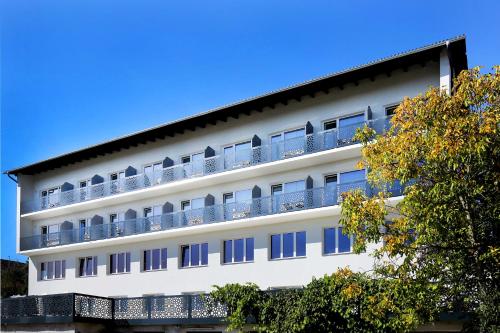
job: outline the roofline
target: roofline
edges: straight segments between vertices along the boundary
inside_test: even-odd
[[[231,116],[237,118],[239,113],[247,113],[253,110],[261,111],[265,106],[272,106],[298,96],[302,96],[323,90],[327,90],[337,86],[362,79],[368,77],[372,77],[381,72],[409,66],[418,62],[419,57],[421,61],[430,60],[426,58],[445,47],[449,49],[453,78],[462,70],[467,68],[467,61],[465,43],[465,34],[425,46],[383,58],[364,64],[322,76],[283,88],[245,99],[190,116],[122,136],[96,144],[3,172],[8,175],[34,174],[76,163],[110,153],[168,136],[172,137],[189,129],[193,129],[197,127],[204,127],[208,123],[214,123],[218,120],[226,119]]]

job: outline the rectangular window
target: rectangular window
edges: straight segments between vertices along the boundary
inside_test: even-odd
[[[90,276],[97,276],[97,256],[89,256],[91,257],[87,257],[79,258],[79,268],[78,275],[79,277]]]
[[[45,280],[64,279],[65,277],[65,270],[66,266],[65,264],[65,260],[55,260],[57,261],[43,262],[40,265],[40,280]]]
[[[395,113],[395,111],[399,105],[397,104],[398,105],[389,106],[385,108],[385,112],[387,117],[390,117],[394,115]]]
[[[352,252],[352,245],[353,239],[351,236],[343,234],[343,230],[342,226],[337,228],[324,228],[323,252],[324,254],[347,253]]]
[[[110,267],[109,273],[111,274],[130,273],[130,271],[131,257],[130,252],[120,252],[122,253],[111,254],[109,257],[109,269]]]
[[[228,263],[249,262],[254,260],[254,238],[240,238],[242,239],[228,240],[223,241],[223,247],[224,251],[223,258],[223,263]]]
[[[331,130],[336,128],[337,122],[336,120],[333,120],[329,121],[325,121],[323,124],[323,128],[326,132],[326,130]]]
[[[180,262],[181,268],[189,267],[204,266],[208,265],[208,243],[200,243],[198,244],[182,245],[180,250],[181,255]]]
[[[151,271],[156,270],[167,269],[167,248],[160,249],[156,249],[148,250],[143,251],[143,271]]]
[[[124,179],[125,177],[125,173],[124,171],[120,171],[120,172],[111,173],[109,177],[111,181],[116,181],[120,179]]]
[[[301,231],[299,232],[295,232],[280,234],[271,235],[271,250],[270,259],[290,258],[295,257],[302,257],[306,256],[306,231]]]

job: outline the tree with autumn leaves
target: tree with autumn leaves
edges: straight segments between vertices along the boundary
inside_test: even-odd
[[[492,73],[481,75],[478,68],[463,72],[456,78],[450,95],[434,87],[414,98],[406,98],[395,111],[390,130],[378,136],[368,126],[358,131],[355,137],[362,145],[362,158],[358,167],[368,169],[368,181],[378,194],[370,198],[361,190],[343,193],[341,222],[344,232],[355,235],[354,251],[358,253],[366,250],[368,244],[378,244],[374,254],[374,270],[369,273],[355,273],[345,269],[313,281],[302,289],[270,293],[259,291],[257,286],[232,284],[216,288],[212,294],[214,300],[227,304],[230,313],[228,320],[230,329],[242,329],[249,322],[255,321],[255,329],[266,332],[407,332],[421,324],[436,320],[443,312],[466,313],[470,319],[465,329],[484,332],[496,332],[500,330],[500,91],[500,67],[495,67]],[[404,196],[398,200],[390,199],[385,189],[396,183],[404,188]]]

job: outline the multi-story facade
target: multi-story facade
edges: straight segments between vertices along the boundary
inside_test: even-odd
[[[7,172],[18,177],[17,252],[29,257],[29,295],[47,295],[75,293],[102,297],[103,306],[98,299],[78,303],[73,295],[73,311],[83,311],[82,307],[112,306],[113,317],[144,325],[162,325],[163,331],[175,323],[181,332],[196,324],[207,327],[211,320],[177,320],[165,309],[188,300],[193,308],[188,318],[195,318],[197,298],[171,295],[195,295],[210,291],[214,285],[253,282],[264,289],[302,286],[345,265],[362,272],[372,267],[370,252],[357,255],[352,253],[352,237],[343,234],[339,224],[341,192],[360,187],[369,194],[375,192],[365,181],[365,170],[355,169],[360,157],[360,145],[351,139],[357,128],[367,125],[379,132],[387,130],[392,110],[407,96],[414,96],[435,85],[450,92],[452,78],[467,67],[464,38],[460,37],[402,54],[167,124]],[[397,184],[389,188],[395,202],[401,198],[402,190]],[[3,319],[15,323],[15,315],[11,314]],[[4,329],[20,328],[12,323]]]

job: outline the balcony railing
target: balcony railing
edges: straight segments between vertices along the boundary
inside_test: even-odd
[[[381,118],[352,125],[311,134],[267,145],[263,145],[255,147],[206,158],[200,161],[171,166],[154,172],[139,174],[116,180],[101,183],[81,188],[50,194],[31,201],[23,201],[21,205],[21,214],[53,208],[110,196],[190,178],[198,177],[275,161],[350,145],[357,143],[353,139],[356,129],[367,125],[380,134],[390,127],[389,118]]]
[[[133,235],[214,223],[278,214],[294,211],[303,210],[336,205],[340,202],[342,193],[353,189],[362,189],[368,196],[373,194],[377,191],[371,188],[364,180],[355,182],[319,188],[314,188],[301,191],[258,198],[245,202],[229,203],[209,206],[197,209],[174,212],[156,216],[140,218],[105,224],[100,224],[84,228],[65,230],[54,233],[22,237],[20,245],[22,251],[79,243],[90,241],[115,238]],[[387,189],[394,196],[402,195],[403,189],[398,183]]]
[[[2,299],[1,304],[1,320],[3,324],[59,323],[67,322],[107,322],[118,326],[123,325],[158,324],[218,324],[226,317],[227,311],[225,306],[211,302],[208,295],[151,296],[147,297],[125,298],[110,298],[72,293],[64,294],[37,296],[31,296]]]

